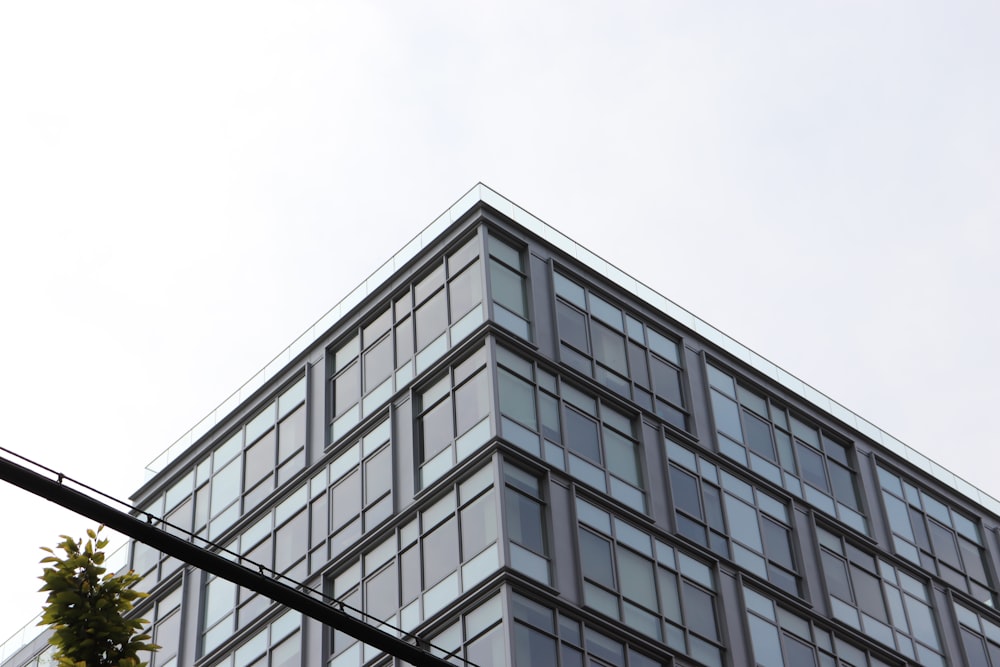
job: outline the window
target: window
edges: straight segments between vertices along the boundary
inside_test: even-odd
[[[510,559],[510,566],[515,570],[547,584],[550,584],[550,573],[546,511],[539,478],[515,465],[505,462],[504,469],[507,535],[509,539]]]
[[[624,623],[634,630],[665,643],[674,650],[693,657],[705,664],[719,667],[723,664],[714,577],[708,565],[657,539],[577,497],[578,536],[585,604],[598,612]]]
[[[808,424],[776,401],[736,381],[732,375],[710,364],[707,366],[712,408],[718,439],[719,451],[860,532],[867,534],[868,528],[861,504],[857,476],[848,445],[841,443],[825,431]]]
[[[800,579],[792,546],[792,529],[789,509],[786,503],[751,485],[668,439],[666,443],[670,487],[678,533],[724,558],[733,560],[742,567],[793,595],[801,595]]]
[[[429,272],[383,308],[376,316],[352,332],[328,354],[331,417],[329,439],[332,444],[338,440],[365,417],[377,411],[388,399],[484,321],[483,308],[482,269],[479,260],[479,238],[475,237],[453,252],[439,260]]]
[[[247,444],[244,454],[244,512],[256,506],[277,488],[289,480],[292,475],[302,469],[305,463],[306,412],[304,403],[276,420],[277,403],[273,403],[247,424],[245,438]]]
[[[260,566],[265,572],[272,570],[294,581],[303,581],[307,573],[306,553],[303,547],[309,543],[308,485],[302,485],[254,523],[246,528],[225,548],[240,555],[242,563],[252,568]],[[271,600],[254,592],[221,578],[206,575],[203,611],[202,654],[210,652],[237,631],[251,623],[270,607]]]
[[[524,338],[530,340],[531,336],[527,291],[527,276],[525,270],[523,252],[491,234],[488,239],[490,270],[490,281],[493,309],[493,318],[498,324]]]
[[[392,515],[393,507],[393,455],[390,440],[392,423],[387,418],[348,446],[344,446],[331,462],[310,478],[309,489],[312,527],[310,549],[310,571],[314,572],[327,563],[330,553],[339,554],[351,546],[366,533]]]
[[[479,667],[506,667],[506,640],[502,624],[502,603],[500,595],[496,595],[471,611],[462,615],[452,624],[429,639],[433,647],[431,653],[460,665],[465,661]]]
[[[269,403],[255,416],[201,458],[191,470],[143,507],[143,511],[164,519],[177,529],[166,528],[170,532],[187,540],[187,530],[203,538],[216,539],[241,517],[302,469],[305,465],[306,381],[303,377]],[[149,588],[179,569],[181,563],[139,542],[134,541],[131,568],[146,577]]]
[[[453,468],[456,463],[466,458],[487,441],[491,433],[489,418],[490,407],[489,376],[486,369],[486,349],[481,347],[476,353],[457,363],[418,394],[420,445],[419,487],[423,488]]]
[[[986,566],[987,558],[978,523],[971,518],[940,501],[907,480],[879,465],[878,472],[885,509],[892,532],[894,548],[897,554],[939,576],[953,586],[986,605],[994,606],[996,593]]]
[[[502,436],[522,449],[620,501],[640,512],[646,509],[640,447],[636,437],[634,419],[608,404],[581,391],[556,376],[502,347],[497,348]]]
[[[687,430],[689,417],[685,406],[680,344],[645,324],[639,319],[556,271],[554,277],[561,361],[596,380],[618,394],[637,403],[674,426]]]
[[[150,667],[173,667],[177,665],[182,625],[181,624],[182,587],[177,587],[154,602],[151,608],[139,614],[150,621],[152,643],[161,646],[159,650],[150,654],[149,663]]]
[[[494,469],[492,465],[480,469],[462,481],[380,543],[370,548],[358,559],[332,577],[329,587],[334,598],[375,618],[409,632],[500,568],[499,516],[493,479]],[[375,658],[379,652],[342,633],[333,632],[331,667],[356,667]]]
[[[283,614],[245,642],[229,655],[214,664],[213,667],[291,667],[302,664],[302,638],[301,627],[302,617],[300,613],[290,611]]]
[[[885,661],[829,632],[819,627],[808,619],[776,605],[772,600],[745,586],[743,590],[755,666],[761,667],[901,667],[902,663]]]
[[[959,622],[962,648],[965,657],[964,664],[970,667],[1000,667],[1000,624],[983,615],[972,610],[962,604],[955,602],[954,607],[955,614]]]
[[[584,665],[595,667],[662,667],[663,663],[637,651],[626,642],[614,639],[569,615],[546,607],[515,592],[512,597],[512,609],[514,620],[514,667],[580,667]]]
[[[877,558],[830,531],[817,526],[817,533],[821,548],[821,558],[833,616],[926,667],[944,667],[945,663],[938,635],[936,622],[927,585],[881,558]]]

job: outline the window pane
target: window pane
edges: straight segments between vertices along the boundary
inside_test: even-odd
[[[245,477],[244,488],[250,489],[275,469],[275,434],[273,429],[247,449],[245,455]]]
[[[758,523],[757,513],[752,507],[730,495],[726,494],[725,499],[726,508],[732,537],[758,552],[762,552],[762,546]]]
[[[423,541],[423,559],[425,588],[436,583],[441,579],[455,570],[459,563],[459,547],[456,517],[453,516],[443,524],[426,535]]]
[[[732,436],[738,441],[742,442],[742,431],[736,402],[726,397],[712,389],[711,393],[713,413],[718,430]]]
[[[793,566],[792,554],[788,531],[785,527],[778,524],[766,518],[761,518],[762,533],[766,546],[766,553],[769,559],[791,569]]]
[[[745,430],[747,443],[753,452],[771,461],[776,460],[770,425],[754,415],[744,410],[743,415],[744,419],[743,422]]]
[[[784,635],[786,658],[786,664],[804,667],[814,667],[816,664],[816,659],[813,647],[786,634]]]
[[[677,369],[661,361],[654,356],[650,361],[656,393],[666,398],[675,405],[683,405],[683,401],[681,392],[680,375]]]
[[[779,637],[776,627],[752,614],[748,614],[748,620],[751,632],[754,656],[757,664],[761,667],[782,667],[794,664],[783,662]]]
[[[456,423],[456,435],[462,435],[488,414],[489,402],[486,371],[483,370],[455,390]]]
[[[355,469],[352,473],[346,476],[333,488],[332,497],[332,506],[330,514],[333,523],[332,528],[335,530],[352,519],[360,512],[361,482],[359,470]]]
[[[834,462],[829,462],[828,468],[835,498],[849,507],[856,510],[860,510],[852,473],[846,468]]]
[[[853,565],[850,567],[854,593],[857,597],[858,607],[867,614],[883,622],[888,622],[880,581],[873,575]]]
[[[414,351],[413,330],[413,318],[407,317],[396,326],[395,339],[396,366],[400,365],[412,357]]]
[[[223,579],[215,578],[207,586],[205,614],[205,628],[209,627],[228,614],[232,613],[235,596],[236,584]]]
[[[631,371],[631,379],[638,385],[647,389],[650,387],[648,373],[648,369],[646,353],[642,347],[630,342],[628,345],[628,354]]]
[[[515,650],[517,667],[551,667],[558,665],[558,661],[555,640],[521,624],[515,623]]]
[[[567,305],[559,302],[557,306],[558,325],[560,338],[574,347],[589,354],[589,349],[587,334],[587,321],[584,315]]]
[[[502,414],[528,426],[533,429],[537,429],[537,422],[535,404],[535,390],[533,386],[502,368],[499,371],[500,404]]]
[[[954,532],[931,520],[927,522],[929,527],[935,555],[950,564],[956,567],[961,567],[955,540]]]
[[[566,409],[567,443],[572,450],[598,463],[601,463],[600,447],[598,437],[597,423],[572,409]]]
[[[455,322],[482,301],[482,287],[478,261],[465,270],[449,283],[451,321]]]
[[[380,498],[391,488],[392,478],[391,453],[390,447],[386,447],[376,455],[368,459],[364,464],[365,472],[365,504],[373,503]]]
[[[826,479],[823,462],[823,457],[817,452],[811,448],[800,443],[797,443],[797,451],[801,474],[806,481],[820,489],[825,491],[829,490]]]
[[[650,609],[657,610],[656,591],[654,576],[654,566],[652,562],[627,549],[619,547],[617,551],[618,557],[618,568],[621,584],[621,593],[630,600]]]
[[[678,623],[684,621],[681,612],[678,585],[678,578],[676,574],[662,568],[658,568],[658,576],[660,587],[661,609],[661,613],[669,619]]]
[[[594,355],[597,360],[622,375],[628,375],[624,337],[601,324],[596,321],[592,323]]]
[[[505,663],[505,636],[502,626],[498,626],[469,644],[466,653],[468,661],[481,667],[503,667]]]
[[[622,314],[620,310],[606,301],[592,293],[590,299],[590,308],[593,315],[611,325],[620,331],[623,330],[622,321]]]
[[[981,638],[965,629],[961,627],[961,635],[963,647],[966,655],[966,664],[970,667],[991,667]]]
[[[228,464],[213,477],[211,497],[211,513],[213,517],[230,504],[238,495],[240,487],[240,478],[241,466],[238,457]]]
[[[444,265],[439,265],[427,276],[414,286],[414,293],[416,302],[420,303],[436,290],[444,284]]]
[[[623,436],[605,427],[603,430],[606,456],[609,472],[637,487],[642,487],[640,466],[637,445]]]
[[[539,400],[541,411],[542,431],[544,437],[557,443],[561,442],[561,431],[558,401],[552,396],[544,392],[539,392]]]
[[[494,494],[489,492],[465,508],[461,512],[462,551],[463,559],[468,559],[482,551],[488,545],[494,543],[497,539],[497,514]]]
[[[832,555],[825,551],[821,551],[821,557],[828,590],[837,597],[846,601],[853,601],[851,593],[851,588],[847,573],[846,564],[840,559]]]
[[[397,575],[395,564],[392,564],[368,579],[365,584],[365,612],[383,621],[398,610]]]
[[[685,618],[690,629],[702,636],[717,640],[718,634],[715,617],[713,600],[711,595],[690,583],[683,582],[684,595],[684,606]]]
[[[279,460],[283,461],[305,445],[306,419],[306,408],[303,404],[279,424]]]
[[[371,391],[389,377],[394,367],[392,356],[393,350],[392,340],[390,336],[386,336],[366,352],[364,356],[364,364],[365,392]]]
[[[357,361],[341,374],[334,381],[335,416],[338,416],[359,401],[361,393],[359,369]]]
[[[424,414],[421,420],[422,426],[423,448],[423,460],[429,460],[432,456],[445,448],[451,441],[454,435],[452,423],[451,398],[446,398]]]
[[[546,551],[542,507],[539,503],[523,495],[512,490],[507,490],[508,506],[508,529],[511,540],[537,553],[545,555]]]
[[[669,471],[672,495],[676,508],[684,511],[698,519],[702,519],[701,505],[698,481],[692,476],[671,465]]]
[[[417,309],[415,316],[417,349],[421,350],[444,332],[448,324],[447,319],[445,292],[442,290]]]
[[[275,570],[281,573],[285,571],[305,556],[305,549],[302,547],[308,543],[308,511],[300,511],[293,519],[277,530],[275,537]]]
[[[614,577],[611,550],[611,546],[608,541],[586,530],[580,530],[581,557],[584,576],[589,578],[610,588],[614,588]]]
[[[984,582],[988,581],[986,572],[984,568],[982,552],[978,546],[960,537],[959,544],[961,550],[964,569],[973,579]]]
[[[522,277],[508,268],[491,259],[490,263],[492,292],[493,298],[496,303],[510,310],[521,317],[527,318],[526,299]]]

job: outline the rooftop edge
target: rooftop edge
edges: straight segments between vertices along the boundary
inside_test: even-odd
[[[211,412],[146,466],[146,482],[164,469],[168,464],[209,431],[253,393],[284,369],[286,365],[377,289],[399,269],[411,260],[455,222],[480,202],[492,207],[524,228],[645,302],[804,399],[978,504],[1000,517],[1000,501],[896,438],[828,396],[749,348],[576,242],[481,182],[474,186],[412,239]]]

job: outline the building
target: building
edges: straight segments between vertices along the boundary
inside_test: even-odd
[[[597,665],[707,667],[967,665],[1000,667],[1000,616],[997,612],[1000,504],[578,245],[486,187],[478,185],[154,464],[153,476],[135,495],[136,506],[418,637],[475,665],[530,667]],[[263,598],[136,544],[130,560],[152,593],[141,613],[154,622],[155,667],[277,665],[352,667],[391,664],[391,659]],[[6,664],[43,664],[38,639]]]

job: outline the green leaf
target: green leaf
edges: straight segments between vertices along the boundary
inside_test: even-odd
[[[63,535],[57,547],[65,554],[60,557],[50,548],[42,547],[50,555],[43,559],[42,591],[48,593],[40,625],[48,627],[53,631],[48,641],[56,647],[55,660],[60,667],[109,667],[113,665],[138,667],[146,664],[139,659],[138,652],[156,650],[156,646],[148,642],[152,638],[143,628],[144,620],[126,618],[125,614],[133,607],[133,601],[145,598],[147,594],[133,589],[141,578],[132,571],[120,576],[108,572],[104,566],[106,539],[99,537],[102,528],[86,531],[89,538],[86,542]]]

